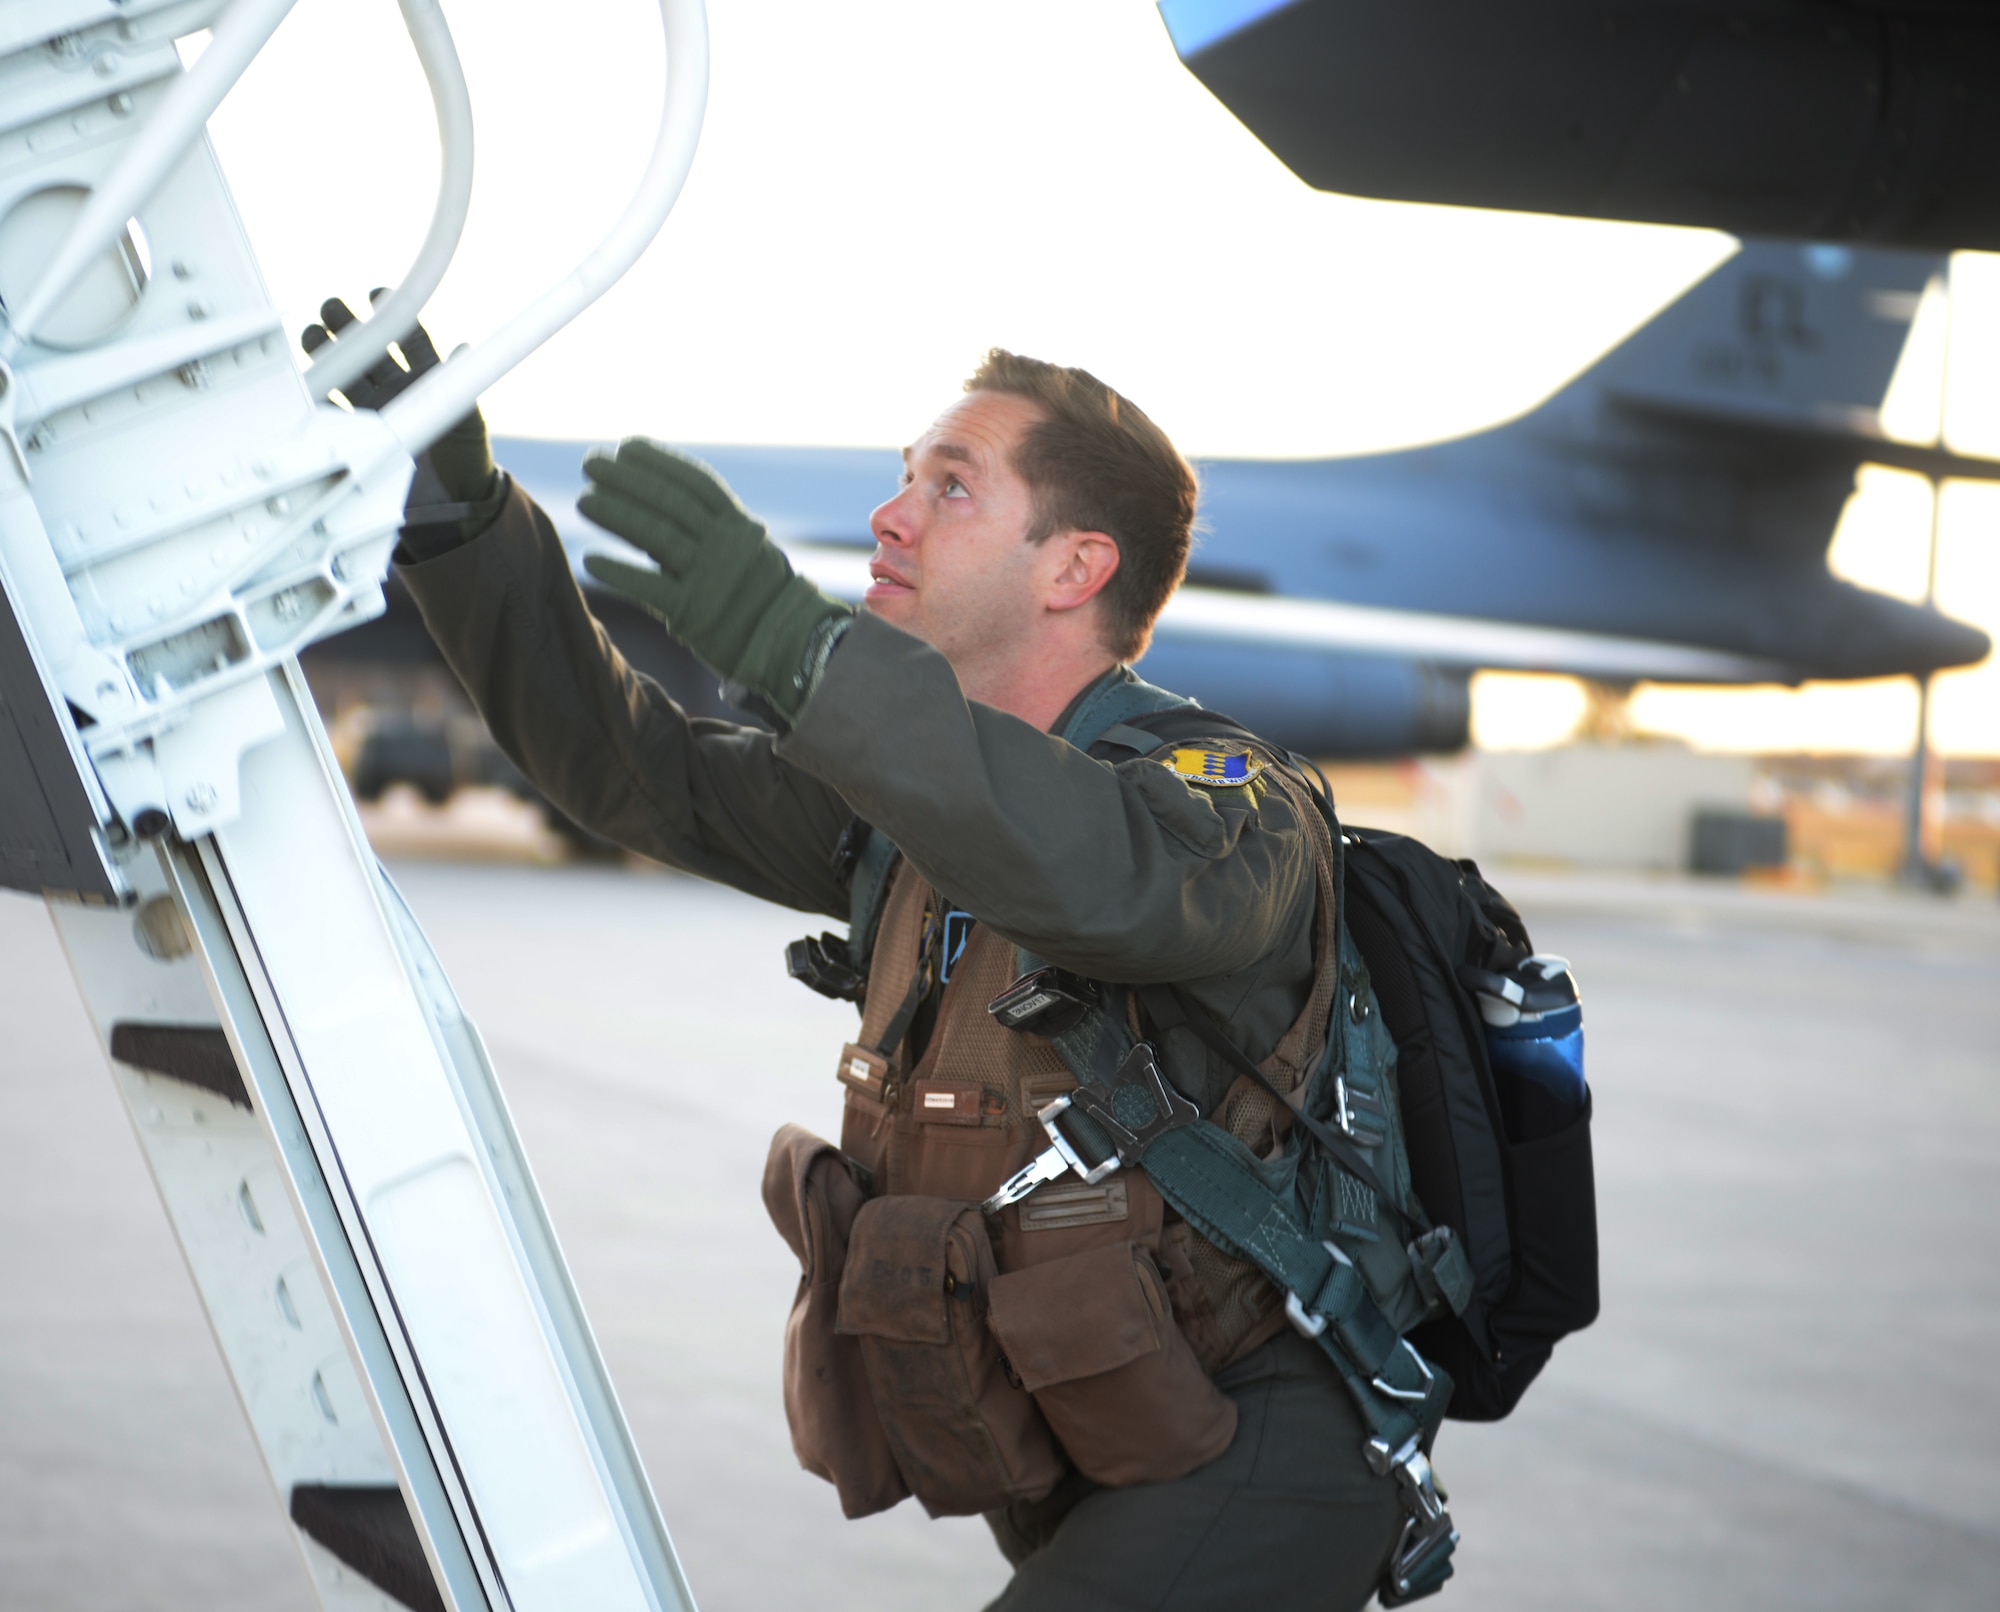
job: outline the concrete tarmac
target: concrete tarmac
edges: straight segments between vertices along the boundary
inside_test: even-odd
[[[1498,1426],[1447,1426],[1437,1456],[1465,1542],[1442,1603],[1458,1612],[1992,1608],[2000,1594],[2000,907],[1885,895],[1815,897],[1683,883],[1506,876],[1541,947],[1571,956],[1585,991],[1603,1255],[1604,1318],[1565,1345],[1514,1416]],[[707,1612],[939,1612],[980,1607],[1006,1576],[981,1523],[928,1521],[912,1503],[861,1524],[842,1521],[830,1488],[796,1469],[778,1401],[780,1337],[797,1270],[761,1210],[757,1185],[769,1133],[786,1118],[837,1135],[836,1057],[854,1016],[784,979],[780,949],[807,921],[681,877],[629,870],[404,862],[393,869],[485,1034],[697,1596]],[[304,1611],[313,1605],[284,1524],[40,904],[0,895],[0,1608],[5,1612]]]

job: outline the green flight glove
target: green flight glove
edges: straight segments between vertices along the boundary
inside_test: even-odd
[[[851,610],[794,573],[788,560],[713,470],[645,438],[622,441],[614,454],[592,451],[582,465],[591,485],[577,502],[585,517],[637,546],[657,562],[657,571],[594,553],[584,558],[588,573],[659,617],[676,637],[729,681],[741,684],[790,721],[804,705]]]

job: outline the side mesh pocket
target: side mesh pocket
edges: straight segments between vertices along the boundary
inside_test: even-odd
[[[838,1302],[837,1331],[857,1341],[883,1431],[904,1481],[932,1515],[965,1515],[1047,1495],[1064,1472],[1061,1454],[1032,1397],[1009,1380],[986,1318],[997,1268],[979,1206],[961,1200],[897,1195],[867,1202],[855,1218]]]
[[[994,1283],[990,1322],[1016,1375],[1035,1399],[1070,1458],[1087,1477],[1110,1486],[1175,1479],[1224,1452],[1237,1430],[1237,1405],[1215,1386],[1173,1319],[1162,1277],[1144,1248],[1123,1241],[1008,1273]]]
[[[835,1484],[844,1514],[852,1519],[890,1508],[909,1495],[880,1424],[857,1339],[836,1332],[837,1302],[852,1226],[864,1198],[839,1153],[827,1142],[795,1125],[786,1125],[774,1137],[763,1182],[764,1201],[774,1223],[800,1261],[801,1277],[786,1328],[783,1370],[784,1403],[794,1448],[802,1467]]]

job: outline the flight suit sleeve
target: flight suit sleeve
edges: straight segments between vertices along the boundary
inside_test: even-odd
[[[551,521],[518,487],[513,487],[493,525],[472,541],[399,569],[434,639],[502,749],[554,803],[585,827],[641,854],[792,907],[846,917],[847,894],[833,864],[835,846],[852,813],[833,786],[776,756],[770,734],[751,727],[689,718],[658,684],[629,667],[587,608]]]
[[[1270,958],[1293,952],[1312,916],[1315,879],[1311,838],[1287,794],[1271,788],[1202,790],[1150,758],[1109,765],[1015,717],[966,699],[947,661],[923,642],[863,612],[847,632],[778,754],[824,782],[897,843],[914,867],[949,897],[1018,945],[1087,976],[1136,984],[1238,977],[1246,990]]]

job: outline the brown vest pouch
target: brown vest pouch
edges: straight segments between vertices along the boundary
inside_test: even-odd
[[[1009,1380],[986,1316],[997,1267],[978,1205],[949,1199],[909,1195],[873,1199],[863,1205],[854,1220],[838,1302],[837,1332],[858,1341],[880,1422],[904,1481],[933,1516],[971,1514],[1047,1495],[1065,1471],[1061,1454],[1032,1397]]]
[[[1236,1433],[1238,1408],[1211,1380],[1175,1321],[1161,1276],[1144,1247],[1121,1241],[1002,1275],[994,1283],[989,1321],[1017,1377],[1030,1391],[1073,1462],[1089,1479],[1110,1486],[1175,1479],[1223,1453]]]
[[[802,1275],[786,1329],[783,1378],[784,1403],[795,1452],[803,1468],[835,1483],[844,1514],[852,1519],[890,1508],[909,1495],[876,1414],[858,1339],[835,1331],[838,1296],[853,1222],[864,1197],[834,1147],[796,1125],[785,1125],[774,1136],[763,1181],[764,1201],[774,1223],[800,1261]]]

